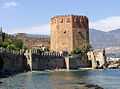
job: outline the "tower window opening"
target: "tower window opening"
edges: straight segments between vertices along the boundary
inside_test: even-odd
[[[63,19],[60,19],[60,23],[63,23]]]
[[[68,23],[70,23],[70,19],[68,17],[66,21]]]
[[[64,31],[64,35],[66,32],[67,31]]]

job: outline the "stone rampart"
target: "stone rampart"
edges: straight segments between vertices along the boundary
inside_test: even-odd
[[[82,67],[87,67],[88,65],[87,58],[84,57],[80,55],[72,56],[73,57],[67,56],[67,59],[65,60],[66,57],[63,54],[55,52],[42,52],[39,50],[29,50],[23,51],[25,50],[15,51],[11,50],[2,48],[0,48],[0,71],[2,71],[8,73],[21,72],[30,70],[32,71],[33,69],[33,71],[37,70],[37,71],[41,70],[45,70],[50,69],[48,70],[61,69],[67,69],[65,68],[76,69]]]
[[[90,66],[90,62],[87,60],[87,56],[86,55],[82,56],[84,55],[75,55],[71,57],[70,58],[70,63],[69,61],[70,65],[70,69],[84,68],[85,68]]]
[[[69,64],[69,68],[72,69],[76,69],[82,67],[88,67],[89,65],[89,63],[87,59],[87,56],[77,55],[71,56],[67,56],[67,57],[62,54],[61,54],[57,52],[45,52],[43,53],[38,50],[34,50],[33,52],[32,50],[32,70],[37,70],[52,69],[66,69]],[[69,62],[68,64],[66,63]]]
[[[40,55],[36,54],[32,54],[32,70],[39,70],[52,69],[62,69],[66,67],[65,64],[64,57],[62,56],[57,55],[55,54],[56,55],[42,54]]]
[[[1,65],[0,71],[5,73],[10,74],[21,72],[25,71],[27,68],[26,62],[27,60],[25,56],[24,55],[24,51],[20,50],[22,51],[17,51],[1,48],[0,49],[0,62],[1,60],[0,67]]]

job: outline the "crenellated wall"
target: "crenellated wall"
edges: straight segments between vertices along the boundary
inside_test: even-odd
[[[88,60],[87,59],[87,55],[77,55],[69,56],[65,56],[62,54],[56,52],[52,52],[40,53],[39,50],[34,51],[36,50],[32,51],[32,69],[35,70],[51,69],[66,69],[67,67],[67,61],[68,63],[69,69],[77,69],[81,67],[86,67],[90,66],[90,64]]]
[[[26,50],[26,53],[25,53],[27,60],[31,61],[31,63],[29,62],[30,67],[31,65],[31,70],[42,70],[51,69],[49,70],[57,69],[61,69],[66,68],[65,62],[63,54],[62,54],[55,52],[41,52],[41,51],[37,49],[32,49],[34,50]]]
[[[41,52],[41,51],[36,49],[34,50],[29,50],[23,51],[25,50],[15,51],[7,49],[0,48],[0,71],[7,73],[12,73],[16,72],[14,73],[22,72],[30,70],[33,71],[46,70],[63,69],[69,68],[72,69],[77,69],[81,67],[85,67],[89,66],[87,59],[87,57],[86,59],[84,55],[84,57],[80,55],[70,56],[66,56],[66,57],[62,54],[55,52]]]
[[[20,50],[22,51],[17,51],[1,48],[0,49],[0,67],[1,65],[0,71],[5,72],[3,73],[11,74],[21,72],[25,72],[23,71],[27,70],[27,60],[25,56],[24,55],[24,51]]]

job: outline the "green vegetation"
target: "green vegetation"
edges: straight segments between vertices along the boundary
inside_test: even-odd
[[[11,35],[5,34],[4,40],[2,36],[1,38],[2,38],[0,42],[0,47],[6,48],[14,50],[19,50],[25,48],[24,44],[23,44],[22,40],[18,39],[15,37]]]
[[[81,48],[77,48],[72,51],[71,54],[82,54],[86,53],[92,49],[91,45],[87,45],[87,47]]]
[[[79,48],[77,48],[73,50],[71,54],[81,54],[81,49]]]

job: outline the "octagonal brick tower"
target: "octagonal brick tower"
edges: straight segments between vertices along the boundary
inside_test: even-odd
[[[70,53],[75,49],[78,48],[84,48],[88,46],[89,42],[89,27],[88,23],[89,25],[88,18],[85,16],[69,15],[65,16],[67,15],[63,16],[55,16],[52,18],[51,19],[51,30],[50,47],[51,51],[55,51],[58,52],[62,51],[66,51]]]

